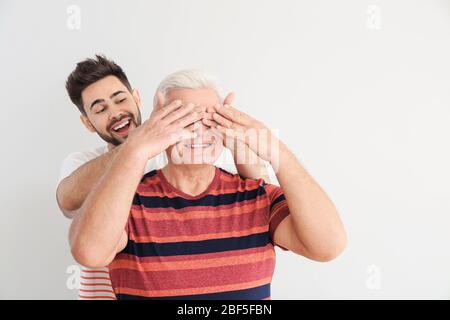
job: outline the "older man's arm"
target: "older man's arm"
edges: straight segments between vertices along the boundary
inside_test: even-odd
[[[278,170],[276,170],[276,175],[282,189],[283,189],[289,209],[290,215],[283,220],[278,226],[274,234],[274,242],[295,252],[313,260],[320,261],[329,261],[337,257],[344,249],[346,245],[346,234],[344,228],[337,211],[333,203],[314,179],[309,175],[290,150],[280,141]]]
[[[223,106],[217,105],[213,118],[218,124],[217,128],[227,136],[244,142],[261,158],[270,162],[274,168],[277,178],[284,192],[290,214],[279,224],[274,233],[274,242],[296,253],[317,261],[328,261],[338,256],[346,246],[346,234],[336,209],[333,203],[317,183],[306,171],[296,158],[292,152],[261,123],[248,115],[228,105]],[[258,139],[248,139],[248,136],[238,133],[249,131],[265,134],[266,139],[262,141]]]

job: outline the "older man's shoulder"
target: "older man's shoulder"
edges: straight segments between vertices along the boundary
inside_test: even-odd
[[[238,188],[246,187],[246,189],[250,188],[254,188],[259,186],[263,186],[265,183],[264,179],[258,179],[246,178],[242,176],[237,173],[233,173],[219,167],[218,169],[220,170],[221,176],[221,180],[227,183],[233,184]]]

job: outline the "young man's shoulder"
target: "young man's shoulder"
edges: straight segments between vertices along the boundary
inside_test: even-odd
[[[70,161],[77,160],[86,162],[91,160],[106,153],[108,150],[107,146],[99,146],[79,151],[71,152],[71,153],[67,155],[64,161]]]
[[[63,171],[62,175],[69,174],[75,170],[80,166],[108,152],[109,150],[107,145],[103,145],[80,151],[73,152],[66,156],[63,162],[61,171]],[[159,168],[165,165],[167,161],[164,154],[162,153],[156,156],[148,161],[146,167],[145,172],[147,173],[151,171]]]
[[[81,166],[86,163],[107,152],[107,145],[101,146],[89,149],[82,151],[73,152],[65,157],[61,166],[59,175],[58,184],[65,178],[72,174],[76,170]]]

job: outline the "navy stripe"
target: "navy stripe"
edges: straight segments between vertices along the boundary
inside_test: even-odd
[[[143,243],[137,243],[131,240],[128,240],[127,247],[121,252],[140,257],[157,256],[163,256],[184,255],[210,253],[247,249],[265,246],[270,242],[269,236],[269,232],[262,232],[264,233],[253,234],[245,236],[205,240],[201,241],[191,241],[167,243],[157,243],[153,242]]]
[[[144,196],[136,194],[133,200],[133,205],[142,205],[147,208],[172,208],[179,209],[194,206],[210,206],[214,207],[236,203],[248,200],[256,199],[257,197],[266,193],[265,188],[261,186],[252,190],[233,193],[214,195],[207,195],[199,199],[187,199],[180,197],[175,197],[171,198],[166,196],[162,197],[156,196]]]
[[[240,290],[223,292],[206,294],[192,295],[178,296],[156,297],[148,297],[131,295],[123,294],[117,294],[116,296],[118,300],[261,300],[270,297],[270,283],[268,284],[253,288]]]
[[[278,197],[271,203],[270,210],[272,210],[273,206],[274,206],[278,203],[284,200],[286,200],[284,194],[282,194]]]

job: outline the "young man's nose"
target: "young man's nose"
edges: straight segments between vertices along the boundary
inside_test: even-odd
[[[113,106],[107,109],[109,109],[109,120],[111,121],[115,121],[128,114],[129,113],[124,110],[123,110],[117,106]]]

